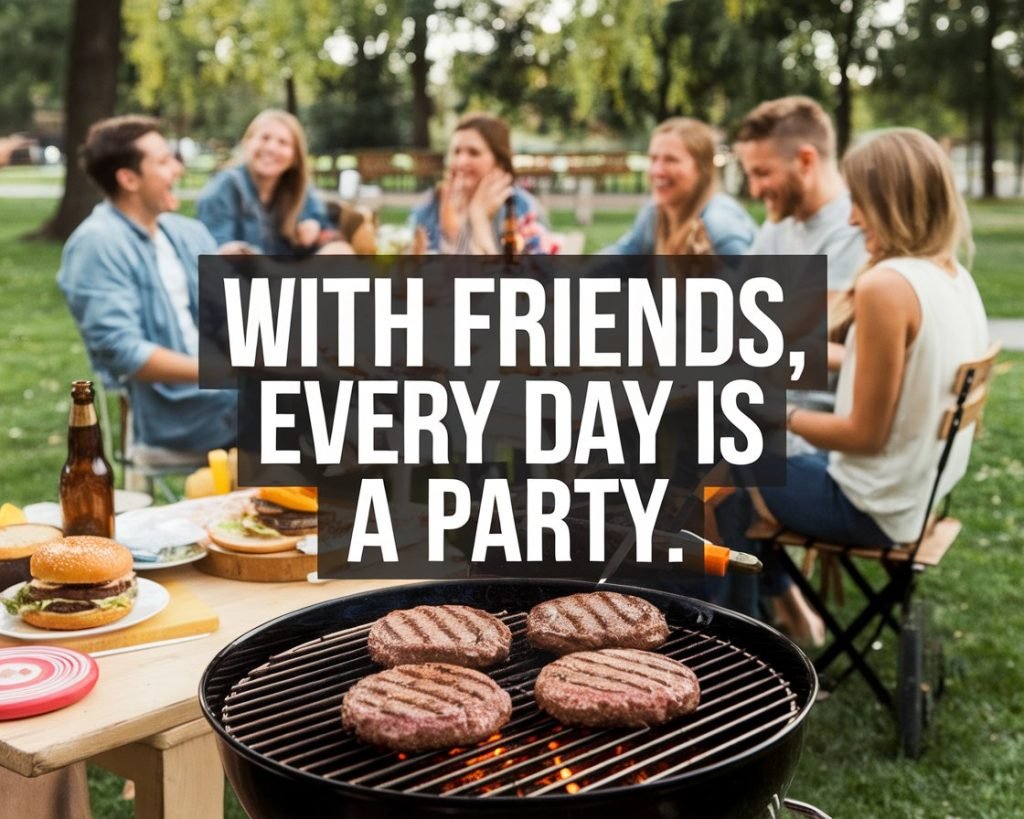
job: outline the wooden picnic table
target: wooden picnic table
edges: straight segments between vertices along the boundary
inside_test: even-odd
[[[208,663],[221,648],[251,629],[278,616],[326,600],[402,583],[407,581],[340,580],[323,583],[247,583],[205,575],[191,564],[150,573],[151,579],[179,581],[216,611],[220,619],[220,629],[209,636],[169,645],[148,648],[97,658],[101,674],[94,690],[80,702],[50,714],[0,723],[0,766],[29,778],[87,760],[136,782],[136,816],[140,819],[217,819],[222,816],[224,779],[211,728],[201,714],[198,698],[199,680]]]

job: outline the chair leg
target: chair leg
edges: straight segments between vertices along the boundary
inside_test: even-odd
[[[863,595],[870,600],[878,594],[859,570],[852,559],[845,553],[838,556],[842,565]],[[902,630],[892,613],[891,608],[883,612],[882,616],[887,625],[897,634]],[[891,564],[883,564],[890,578],[890,583],[894,580],[899,570],[891,568]],[[901,577],[900,582],[904,582]]]
[[[898,601],[891,588],[893,584],[887,585],[877,600],[870,600],[868,605],[848,628],[844,629],[831,613],[817,592],[782,546],[776,545],[783,566],[821,617],[834,637],[834,642],[813,662],[819,674],[825,671],[838,656],[845,653],[860,672],[882,704],[891,708],[893,703],[891,694],[854,644],[854,639],[879,611],[875,608],[878,603],[886,602],[889,609]]]

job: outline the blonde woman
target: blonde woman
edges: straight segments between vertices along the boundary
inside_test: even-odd
[[[850,222],[862,229],[870,258],[836,308],[851,319],[841,366],[834,414],[793,407],[787,413],[787,427],[826,452],[789,458],[787,485],[740,494],[721,506],[716,516],[724,541],[734,548],[744,547],[743,530],[749,521],[751,496],[761,512],[785,527],[838,544],[887,546],[915,541],[920,531],[939,456],[935,435],[960,363],[984,356],[988,346],[986,313],[971,275],[957,259],[958,249],[969,255],[972,248],[967,210],[956,186],[948,158],[932,138],[914,129],[898,129],[880,134],[847,154],[842,167],[852,198]],[[966,470],[973,430],[959,436],[944,473],[940,495],[947,493]],[[776,592],[785,592],[788,584],[776,573]]]
[[[242,139],[243,162],[216,175],[203,190],[197,203],[197,213],[223,250],[281,255],[302,255],[319,250],[337,236],[323,204],[310,184],[306,137],[302,126],[294,116],[284,111],[270,109],[262,112],[250,123]]]
[[[650,140],[648,180],[652,193],[652,201],[642,209],[630,231],[601,253],[617,255],[701,255],[711,253],[719,255],[738,255],[746,253],[756,234],[756,224],[737,201],[719,190],[718,170],[714,163],[717,140],[712,128],[699,120],[677,117],[661,123],[653,132]]]

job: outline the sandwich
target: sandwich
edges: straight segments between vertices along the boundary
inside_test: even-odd
[[[26,582],[31,579],[30,566],[31,557],[41,546],[62,538],[62,530],[50,525],[21,522],[0,527],[0,591],[17,583]]]
[[[91,536],[70,536],[49,543],[37,549],[30,559],[31,580],[19,588],[13,598],[5,598],[2,602],[9,613],[20,616],[25,623],[45,629],[74,630],[99,627],[116,621],[131,613],[137,596],[137,582],[132,567],[133,559],[129,549],[107,538]]]
[[[212,541],[223,548],[232,551],[258,553],[270,553],[291,550],[304,536],[317,534],[318,495],[316,487],[263,487],[258,490],[240,517],[219,521],[208,527],[207,532]]]

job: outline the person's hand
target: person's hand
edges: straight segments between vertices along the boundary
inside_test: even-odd
[[[320,237],[321,227],[320,223],[315,219],[307,219],[297,224],[294,236],[294,243],[299,247],[306,248],[311,247],[317,243]]]
[[[4,166],[8,164],[12,153],[21,148],[31,145],[34,141],[24,136],[15,134],[7,137],[0,137],[0,166]]]
[[[454,242],[465,219],[467,203],[467,190],[462,177],[454,177],[449,173],[441,184],[438,191],[439,211],[439,221],[443,236],[450,242]]]
[[[471,216],[484,215],[488,222],[493,219],[507,199],[513,192],[512,184],[513,180],[511,174],[499,168],[492,168],[481,180],[469,203]]]
[[[218,255],[258,255],[259,251],[251,245],[243,241],[230,241],[218,247]]]

